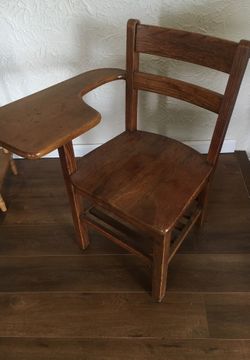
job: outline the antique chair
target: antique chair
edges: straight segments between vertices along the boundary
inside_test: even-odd
[[[77,238],[83,250],[89,245],[88,228],[93,227],[124,248],[146,260],[152,267],[152,292],[154,300],[161,301],[165,295],[168,265],[185,237],[195,224],[200,225],[203,221],[208,189],[216,164],[250,54],[250,42],[243,40],[238,43],[194,33],[155,26],[142,25],[138,20],[129,20],[127,27],[127,60],[126,71],[118,69],[101,69],[88,72],[19,101],[2,108],[0,112],[0,127],[4,130],[0,135],[0,144],[12,151],[31,159],[38,158],[58,147],[65,180],[69,196]],[[208,154],[206,157],[189,147],[168,137],[137,130],[137,103],[138,91],[149,91],[169,96],[191,103],[218,114]],[[126,130],[118,136],[83,157],[77,166],[71,140],[100,122],[100,114],[85,103],[80,98],[89,91],[105,83],[119,79],[126,79]],[[230,74],[224,94],[219,93],[179,80],[139,71],[139,53],[162,56],[209,67]],[[18,114],[19,122],[13,120]],[[83,207],[81,198],[85,199]]]

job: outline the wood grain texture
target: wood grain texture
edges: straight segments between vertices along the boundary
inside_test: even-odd
[[[155,242],[153,249],[153,263],[152,286],[152,296],[155,301],[161,302],[165,296],[166,290],[167,277],[168,265],[170,249],[171,236],[171,232],[165,234],[161,242]]]
[[[25,203],[23,197],[8,198],[7,196],[9,208],[12,207],[13,211],[7,213],[4,219],[4,223],[7,225],[15,224],[18,225],[24,225],[45,224],[43,225],[52,224],[66,224],[64,223],[72,224],[72,220],[71,215],[69,209],[69,203],[66,194],[63,198],[59,195],[53,194],[48,193],[46,197],[38,197],[34,194],[28,198],[30,200]]]
[[[70,176],[77,170],[77,164],[74,153],[73,145],[71,141],[66,144],[62,145],[58,150],[63,174],[68,195],[71,211],[73,221],[75,230],[76,238],[80,247],[84,250],[89,245],[89,241],[87,229],[85,225],[80,219],[80,215],[83,211],[83,207],[82,200],[79,193],[77,192],[75,188],[72,184],[70,180]]]
[[[80,248],[74,243],[75,235],[73,227],[71,223],[59,224],[50,224],[16,225],[13,223],[9,225],[2,224],[0,227],[0,256],[36,256],[69,255],[79,255],[83,253]],[[13,210],[12,205],[9,211]],[[26,202],[31,200],[26,198]]]
[[[16,256],[0,256],[0,292],[32,292],[41,291],[50,292],[54,291],[71,292],[150,292],[151,288],[150,279],[151,271],[147,264],[134,256],[124,253],[108,255],[104,252],[96,255],[92,252],[82,254],[62,255],[58,254],[47,256],[30,255]],[[168,291],[181,293],[190,292],[204,293],[217,292],[250,292],[250,265],[249,254],[177,254],[169,265],[168,284]]]
[[[122,293],[109,294],[100,292],[93,294],[88,293],[70,294],[63,293],[5,294],[0,295],[0,337],[12,336],[24,337],[28,336],[37,337],[42,336],[46,338],[55,337],[71,337],[101,338],[124,337],[136,338],[144,337],[168,339],[182,338],[187,339],[208,337],[208,333],[204,300],[200,294],[169,294],[161,304],[155,304],[152,300],[150,294]]]
[[[153,296],[160,301],[164,297],[167,263],[167,258],[164,243],[164,236],[174,230],[178,225],[186,210],[197,200],[198,214],[175,243],[180,244],[195,223],[200,226],[204,224],[208,190],[238,93],[240,86],[250,56],[250,43],[246,41],[237,43],[195,33],[140,24],[138,20],[130,19],[127,24],[127,54],[126,69],[127,77],[126,100],[126,131],[86,156],[81,162],[80,167],[71,177],[71,181],[81,194],[87,197],[94,203],[140,229],[155,235],[154,253],[153,262]],[[138,89],[162,93],[200,106],[218,113],[218,117],[210,145],[207,161],[196,152],[178,142],[159,135],[137,131],[136,119]],[[168,57],[194,63],[230,73],[224,96],[185,82],[139,72],[139,52]],[[96,221],[93,225],[114,241],[115,237],[101,224]],[[128,246],[117,237],[117,242],[128,249]],[[162,240],[161,244],[156,242],[157,236]],[[137,253],[137,249],[131,248],[131,252]],[[84,216],[85,221],[91,221]]]
[[[221,103],[223,96],[220,94],[210,90],[180,80],[174,79],[168,77],[151,74],[140,72],[135,72],[134,77],[134,87],[140,90],[149,91],[176,98],[196,105],[216,113],[218,113],[220,108]]]
[[[22,99],[9,104],[0,108],[0,145],[21,156],[31,159],[38,158],[54,150],[98,124],[100,122],[101,116],[98,112],[82,101],[81,97],[95,88],[108,82],[121,79],[125,79],[125,74],[124,70],[118,69],[98,69],[82,74]]]
[[[250,263],[249,254],[177,254],[169,265],[169,281],[168,288],[170,291],[207,292],[250,292]]]
[[[237,43],[201,34],[179,30],[141,24],[137,26],[136,51],[155,55],[164,56],[209,67],[226,72],[230,72],[237,45]]]
[[[138,292],[145,293],[150,292],[151,287],[150,280],[150,269],[141,261],[134,256],[122,254],[124,255],[89,256],[82,255],[74,256],[50,256],[46,258],[37,256],[27,257],[0,257],[0,271],[1,275],[0,284],[0,293],[7,292],[82,292],[88,293],[105,292],[111,292],[115,293],[124,292]]]
[[[48,256],[79,255],[85,256],[92,255],[122,254],[127,253],[121,248],[114,244],[98,233],[90,231],[91,245],[83,253],[82,251],[75,242],[75,235],[72,223],[67,223],[61,224],[52,223],[48,224],[20,225],[16,224],[6,225],[0,225],[0,252],[1,256]]]
[[[66,193],[58,159],[43,159],[33,162],[22,160],[16,160],[20,175],[15,177],[8,173],[4,188],[4,193],[8,199],[9,211],[6,216],[0,216],[0,220],[5,221],[0,228],[0,254],[5,255],[9,254],[14,255],[53,255],[79,254],[77,247],[73,242],[74,236],[69,206],[67,204]],[[249,237],[250,231],[250,203],[243,182],[239,165],[234,155],[226,154],[221,154],[210,191],[208,204],[207,219],[201,232],[192,232],[189,237],[183,243],[179,252],[204,253],[250,253],[250,247]],[[96,233],[91,236],[91,245],[84,253],[108,254],[116,252],[121,253],[125,251]],[[39,214],[36,210],[40,207]]]
[[[0,148],[0,191],[7,171],[9,167],[10,157],[10,153],[4,153]]]
[[[5,133],[0,141],[11,149],[15,146],[28,158],[36,158],[58,147],[64,176],[69,197],[77,239],[83,249],[89,244],[87,223],[88,219],[80,216],[83,210],[79,194],[85,195],[88,199],[133,225],[154,235],[154,254],[153,267],[153,294],[159,301],[164,297],[167,262],[175,252],[195,222],[201,225],[204,220],[208,186],[213,174],[250,54],[250,42],[242,40],[239,44],[199,34],[153,26],[141,25],[139,21],[131,19],[127,25],[127,47],[126,72],[119,69],[101,69],[86,73],[13,104],[0,109],[1,123]],[[136,131],[137,93],[140,88],[164,93],[195,104],[219,113],[209,150],[207,161],[198,153],[177,141],[159,135]],[[81,168],[77,170],[71,140],[97,124],[100,119],[100,114],[79,99],[90,90],[109,81],[126,78],[126,131],[81,160]],[[167,78],[139,73],[139,52],[168,57],[210,67],[230,73],[224,96],[193,85]],[[165,235],[176,230],[186,212],[195,201],[198,216],[190,215],[193,220],[180,234],[179,238],[173,246],[170,258],[164,242]],[[10,117],[14,116],[20,120],[13,126]],[[79,126],[79,122],[84,111],[85,123]],[[33,150],[23,152],[27,143]],[[107,229],[101,226],[102,233],[108,234]],[[50,125],[44,123],[44,118],[50,121]],[[29,110],[22,113],[27,105]],[[32,138],[34,142],[28,142],[28,138]],[[172,236],[170,243],[175,240]],[[93,225],[98,228],[97,222]],[[136,248],[133,253],[138,253]],[[108,236],[113,239],[113,235]]]
[[[237,159],[234,155],[225,154],[220,157],[210,191],[207,221],[201,234],[191,233],[169,265],[168,278],[168,292],[163,304],[153,303],[149,293],[150,277],[146,266],[138,259],[124,254],[124,250],[95,233],[91,233],[91,245],[82,253],[75,243],[69,208],[65,204],[66,194],[60,174],[59,160],[53,159],[35,161],[18,160],[19,177],[7,175],[4,190],[11,200],[7,216],[0,216],[3,222],[0,227],[0,290],[10,291],[0,294],[0,355],[8,360],[51,359],[55,360],[96,359],[159,359],[166,358],[172,360],[248,360],[250,355],[249,317],[249,265],[250,203],[247,196]],[[34,215],[34,198],[36,204],[43,204],[39,218]],[[20,206],[21,202],[24,209],[28,209],[29,217],[24,216]],[[53,196],[54,209],[45,188],[49,196]]]
[[[206,309],[207,313],[208,325],[210,337],[234,339],[250,339],[250,293],[236,294],[211,294],[205,296]]]
[[[34,358],[38,360],[50,359],[57,360],[100,360],[161,360],[163,359],[174,360],[248,360],[250,355],[250,341],[244,340],[230,340],[232,341],[214,339],[192,340],[187,340],[183,339],[177,340],[139,339],[67,339],[21,338],[20,339],[2,338],[0,341],[0,351],[3,357],[9,360],[33,360]]]
[[[136,28],[140,21],[132,19],[128,21],[127,26],[126,54],[126,130],[133,131],[137,129],[137,113],[138,91],[133,87],[134,79],[134,72],[139,69],[139,53],[135,52],[136,34]]]
[[[53,340],[66,338],[70,341],[91,340],[97,344],[102,340],[155,341],[165,342],[163,357],[169,357],[165,350],[172,349],[171,341],[175,342],[174,351],[169,354],[175,359],[185,356],[204,358],[229,358],[237,353],[237,359],[248,358],[250,333],[249,262],[248,255],[228,253],[227,240],[220,241],[219,237],[225,227],[224,235],[233,229],[235,236],[239,233],[246,235],[249,228],[250,218],[249,206],[239,190],[232,191],[236,186],[236,173],[232,172],[230,180],[224,188],[222,178],[218,180],[219,187],[210,188],[213,192],[208,209],[211,223],[207,237],[216,232],[218,245],[201,247],[203,254],[190,254],[193,246],[189,246],[189,253],[176,255],[169,267],[169,292],[161,304],[153,303],[148,291],[149,285],[148,268],[133,257],[125,254],[106,256],[92,256],[100,247],[82,256],[35,256],[34,249],[28,257],[19,246],[11,249],[9,255],[6,245],[6,231],[12,224],[17,230],[22,225],[40,226],[44,223],[49,227],[70,224],[69,212],[65,209],[65,194],[61,190],[48,192],[45,202],[50,207],[38,204],[42,197],[26,189],[29,198],[14,196],[11,203],[12,215],[0,218],[5,230],[5,256],[1,256],[0,299],[0,338],[16,338],[16,349],[20,348],[17,338],[42,338],[46,347]],[[73,189],[69,180],[82,173],[77,186],[86,195],[93,195],[93,202],[114,211],[117,216],[147,230],[152,234],[163,234],[179,224],[189,204],[199,196],[212,172],[212,167],[196,152],[168,138],[136,131],[136,115],[137,89],[133,88],[134,71],[138,71],[138,59],[137,43],[143,27],[135,20],[130,20],[128,26],[127,87],[127,114],[131,113],[131,119],[127,119],[127,131],[114,139],[97,152],[93,152],[81,161],[81,169],[77,171],[71,145],[64,148],[68,160],[62,163],[67,176],[66,183]],[[214,167],[221,146],[250,52],[250,42],[242,41],[238,44],[200,35],[166,29],[145,27],[142,51],[156,54],[150,47],[157,46],[156,50],[167,56],[165,42],[162,48],[156,42],[171,34],[169,45],[170,56],[182,60],[193,61],[231,74],[221,105],[208,160]],[[155,239],[157,262],[153,287],[158,284],[157,296],[160,301],[164,294],[167,247]],[[114,69],[103,79],[103,70],[83,75],[91,78],[90,84],[80,94],[110,80],[125,78],[125,72]],[[59,139],[48,139],[46,150],[76,135],[79,128],[74,123],[67,138],[63,138],[65,129],[59,131]],[[52,122],[62,109],[70,120],[68,109],[62,108],[66,96],[57,93],[59,103],[49,108]],[[90,123],[84,125],[85,130],[99,120],[98,114],[88,107]],[[42,118],[35,108],[30,106],[31,122]],[[70,113],[80,121],[79,108],[75,107]],[[187,92],[180,85],[176,94],[185,97]],[[208,250],[224,250],[223,254],[204,254]],[[216,97],[208,102],[210,107],[218,108]],[[205,95],[212,96],[208,91],[199,102],[206,108]],[[204,344],[208,340],[212,344],[217,340],[221,347]],[[77,221],[79,221],[79,207],[75,204]],[[244,237],[237,250],[242,252],[244,241]],[[107,356],[110,351],[107,347],[102,349]],[[27,156],[35,157],[41,154],[35,152]],[[100,154],[99,159],[90,158],[94,154]],[[41,209],[39,216],[34,213],[34,209]],[[147,354],[142,346],[139,354]],[[33,183],[39,190],[38,182],[37,178]],[[183,344],[188,340],[193,341],[192,345]],[[153,88],[158,88],[154,77]],[[60,83],[56,89],[64,89]],[[197,353],[194,343],[199,344]],[[36,343],[35,352],[41,344]],[[43,97],[35,99],[47,99],[43,92]],[[99,79],[93,82],[95,74]],[[38,251],[45,251],[41,245]],[[231,250],[238,248],[235,243]],[[193,98],[197,102],[197,93]],[[153,351],[153,345],[147,345]],[[107,253],[105,246],[102,252]],[[22,102],[27,105],[27,99]],[[228,342],[226,349],[224,341]],[[19,252],[19,256],[12,255]]]
[[[123,218],[124,217],[136,225],[162,234],[173,226],[175,222],[196,195],[211,171],[210,167],[202,156],[194,150],[171,139],[162,136],[139,131],[134,132],[125,132],[85,156],[79,163],[79,168],[71,177],[72,182],[80,192],[93,198],[102,206],[112,210]],[[119,183],[119,191],[116,190]]]

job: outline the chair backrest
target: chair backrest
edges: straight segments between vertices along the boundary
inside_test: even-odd
[[[238,43],[201,34],[155,26],[143,25],[137,20],[130,19],[127,25],[127,62],[126,66],[127,72],[126,101],[126,129],[132,131],[137,128],[137,112],[138,90],[142,90],[149,91],[180,99],[194,104],[218,114],[207,158],[208,162],[214,165],[217,160],[233,110],[237,97],[242,79],[250,56],[250,41],[242,40]],[[228,80],[224,94],[220,94],[214,91],[183,81],[153,74],[144,73],[139,71],[139,53],[144,53],[172,58],[212,68],[229,74]]]

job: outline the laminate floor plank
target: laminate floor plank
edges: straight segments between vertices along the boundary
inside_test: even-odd
[[[150,273],[149,269],[141,260],[136,257],[131,255],[111,256],[84,256],[79,256],[23,257],[0,257],[0,292],[35,292],[39,291],[54,292],[58,291],[75,292],[73,291],[86,292],[149,292],[151,288],[150,279]]]
[[[211,229],[204,230],[199,233],[195,233],[193,232],[186,238],[178,252],[181,253],[201,253],[208,254],[206,253],[214,254],[212,253],[227,254],[250,254],[250,243],[249,239],[250,235],[250,230],[245,229],[237,231],[231,227],[230,229],[224,228],[220,225]]]
[[[205,300],[207,315],[209,330],[210,337],[215,338],[233,338],[250,339],[250,293],[239,294],[233,293],[235,294],[208,294],[204,296]]]
[[[138,338],[145,337],[167,339],[181,338],[185,339],[198,338],[208,338],[208,332],[205,305],[202,295],[196,294],[177,294],[169,293],[165,300],[160,304],[153,302],[150,294],[141,294],[129,293],[125,294],[89,293],[74,294],[60,293],[48,293],[20,294],[0,294],[0,337],[55,337],[112,338],[129,337]]]
[[[65,224],[19,225],[10,225],[0,226],[0,256],[59,256],[70,255],[115,254],[123,254],[127,252],[98,233],[91,231],[91,242],[89,247],[85,250],[80,249],[76,241],[73,226],[70,222]]]
[[[250,203],[241,174],[239,165],[235,156],[231,155],[221,155],[218,164],[212,184],[210,189],[206,220],[204,225],[202,231],[192,233],[183,243],[179,252],[222,253],[250,253],[250,242],[248,241],[250,234]]]
[[[250,356],[250,341],[232,340],[233,341],[211,339],[199,340],[176,340],[144,339],[107,339],[103,340],[99,339],[46,339],[42,338],[34,339],[21,338],[17,339],[3,338],[0,341],[0,351],[4,359],[13,360],[51,360],[121,360],[163,360],[161,359],[173,360],[249,360]]]
[[[53,224],[72,224],[71,215],[69,211],[69,205],[68,200],[65,196],[61,197],[57,195],[52,196],[48,195],[44,197],[39,194],[35,196],[28,198],[24,198],[18,197],[11,200],[6,196],[7,207],[8,209],[4,219],[4,225],[30,225]]]
[[[176,254],[171,263],[170,263],[168,279],[168,290],[172,291],[183,292],[185,291],[190,292],[250,292],[250,259],[249,254]]]
[[[61,291],[72,292],[76,291],[89,292],[151,292],[151,270],[143,261],[132,255],[90,255],[34,257],[0,257],[0,292],[27,292],[44,291],[48,292]],[[188,292],[250,292],[250,258],[248,254],[212,254],[177,254],[170,264],[168,276],[168,291],[183,293]]]

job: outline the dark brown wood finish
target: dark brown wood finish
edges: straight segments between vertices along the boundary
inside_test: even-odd
[[[126,57],[126,130],[132,131],[137,129],[137,110],[138,92],[134,85],[134,72],[139,70],[139,53],[135,51],[136,43],[136,30],[137,26],[140,22],[138,20],[134,20],[130,19],[127,24],[127,41],[126,48],[127,46]]]
[[[127,28],[127,53],[126,72],[119,69],[102,69],[86,73],[1,109],[0,114],[2,118],[0,124],[4,129],[4,133],[0,135],[0,140],[6,147],[30,158],[36,158],[59,146],[62,166],[70,200],[77,236],[82,247],[86,247],[88,243],[86,231],[88,224],[97,228],[104,234],[118,244],[149,261],[153,269],[153,295],[156,300],[161,301],[165,293],[168,264],[186,236],[196,222],[203,222],[208,188],[224,138],[250,54],[250,44],[247,40],[237,43],[205,35],[153,26],[143,25],[137,20],[129,20]],[[203,156],[179,142],[160,135],[137,131],[137,104],[138,90],[153,91],[187,101],[217,113],[218,116],[207,159]],[[94,126],[100,121],[100,114],[81,101],[80,97],[92,89],[109,81],[126,78],[126,131],[83,158],[77,170],[71,142],[76,136]],[[229,73],[229,79],[224,95],[182,81],[139,72],[139,52],[172,58],[193,63]],[[77,190],[86,197],[90,207],[86,212],[82,210]],[[141,250],[144,236],[152,243],[147,252]],[[22,120],[13,127],[11,119],[17,115],[18,110]],[[32,131],[34,140],[29,143],[26,138]]]
[[[58,338],[51,339],[37,338],[20,338],[16,339],[6,338],[0,339],[0,347],[3,358],[10,360],[45,360],[43,359],[64,360],[83,359],[84,353],[84,360],[118,360],[162,360],[162,359],[175,360],[248,360],[250,345],[250,340],[240,340],[214,339],[191,340],[181,339],[177,340],[141,339],[95,339],[76,339],[66,338],[62,339]]]
[[[16,293],[7,293],[0,295],[0,303],[1,323],[5,325],[0,327],[0,337],[38,337],[43,336],[47,338],[59,337],[88,338],[110,338],[114,337],[121,338],[151,338],[174,339],[178,338],[187,339],[198,338],[202,339],[208,337],[208,332],[204,300],[202,294],[188,294],[170,293],[162,302],[161,309],[152,302],[148,293],[125,292],[94,292],[88,293],[83,291],[76,293],[30,293],[26,294]],[[22,315],[29,313],[29,321],[18,321]]]
[[[81,100],[82,96],[95,88],[108,82],[121,79],[125,79],[125,71],[120,69],[98,69],[82,74],[22,99],[9,104],[0,108],[0,145],[1,145],[12,152],[29,159],[39,158],[56,149],[95,126],[100,122],[101,116],[98,112]]]
[[[159,242],[155,241],[153,249],[153,263],[152,286],[152,295],[155,300],[161,302],[165,295],[166,290],[167,276],[168,265],[170,252],[171,233],[170,231],[165,234],[163,241]]]
[[[11,201],[7,215],[0,217],[3,221],[0,227],[0,333],[0,357],[10,360],[52,359],[57,360],[93,360],[97,359],[114,360],[156,360],[160,359],[179,360],[248,360],[250,356],[249,282],[250,246],[249,242],[250,226],[250,202],[247,196],[237,159],[234,155],[222,154],[219,160],[210,192],[207,219],[201,234],[191,233],[169,265],[167,295],[162,304],[152,303],[149,292],[151,287],[148,267],[136,257],[128,254],[97,233],[92,233],[90,246],[83,252],[73,242],[70,213],[68,205],[60,200],[67,197],[60,171],[59,162],[55,159],[45,159],[36,161],[18,160],[19,177],[8,174],[3,190]],[[49,219],[46,209],[51,208],[53,203],[56,215]],[[39,215],[34,201],[42,205]],[[22,216],[28,209],[30,216]]]
[[[10,153],[4,153],[0,148],[0,191],[7,171],[9,167],[10,157]]]
[[[72,214],[76,235],[78,241],[80,246],[84,249],[88,246],[89,242],[87,229],[85,224],[81,223],[80,216],[81,212],[83,212],[83,208],[80,197],[79,193],[77,193],[76,189],[72,184],[70,180],[70,175],[77,170],[77,165],[74,153],[72,142],[70,142],[62,146],[58,149],[63,173],[70,203]]]
[[[13,159],[12,158],[12,154],[8,152],[9,151],[5,149],[0,147],[0,211],[6,212],[7,210],[6,204],[2,196],[1,191],[2,185],[4,181],[6,175],[9,168],[11,168],[13,174],[16,175],[17,175],[17,169]]]
[[[144,53],[172,58],[201,65],[225,72],[230,73],[234,57],[238,44],[234,42],[213,37],[202,34],[194,33],[186,31],[142,24],[138,24],[136,31],[136,51]]]
[[[10,154],[8,152],[6,155],[0,147],[0,211],[6,212],[7,208],[6,207],[5,201],[3,199],[1,192],[2,185],[6,174],[9,167],[10,158]]]
[[[0,269],[1,273],[0,286],[0,294],[8,293],[45,292],[64,292],[91,293],[100,291],[117,293],[122,292],[134,292],[143,294],[148,293],[148,301],[150,301],[150,294],[151,289],[150,276],[151,269],[145,261],[140,261],[136,256],[119,252],[119,247],[115,247],[117,251],[110,254],[109,242],[103,238],[98,250],[90,245],[91,252],[85,251],[83,256],[76,248],[74,253],[66,250],[68,244],[61,245],[62,252],[55,253],[55,251],[47,255],[40,252],[38,247],[33,251],[33,255],[21,255],[25,252],[19,251],[20,255],[12,256],[5,255],[0,257]],[[168,266],[168,292],[173,293],[249,293],[250,263],[249,254],[239,253],[224,254],[192,253],[183,253],[179,251]],[[91,234],[95,242],[99,241],[96,232]],[[166,266],[166,262],[157,262],[157,265]],[[165,275],[159,267],[158,270]],[[18,230],[18,226],[14,227]]]
[[[223,96],[220,94],[210,90],[201,87],[196,85],[190,84],[186,82],[157,75],[138,72],[135,72],[134,77],[134,87],[140,90],[149,91],[173,97],[197,105],[213,112],[218,113],[220,108],[221,103]]]
[[[140,131],[125,132],[83,157],[79,163],[79,170],[71,175],[71,181],[79,191],[95,200],[100,205],[114,211],[119,216],[135,225],[159,235],[163,235],[175,225],[176,219],[180,217],[192,200],[194,200],[211,172],[212,167],[204,161],[204,157],[194,150],[176,141],[163,136]],[[119,183],[119,192],[116,190]],[[175,194],[178,188],[178,196]]]
[[[129,224],[122,222],[122,219],[118,218],[108,211],[94,207],[84,213],[81,218],[83,221],[91,226],[116,244],[140,257],[151,265],[152,257],[153,238],[149,236],[145,236],[145,233],[142,233]]]

